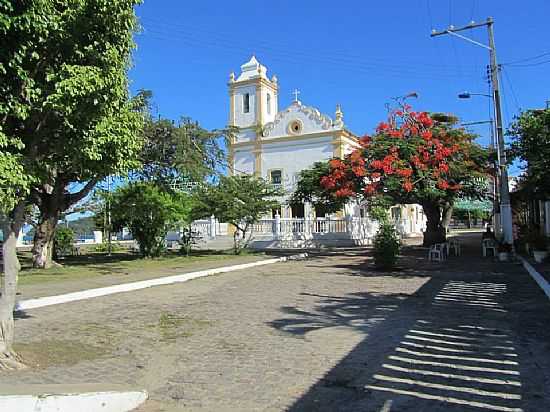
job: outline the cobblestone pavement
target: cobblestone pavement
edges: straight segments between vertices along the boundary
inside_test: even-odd
[[[425,261],[426,250],[408,247],[400,264],[403,269],[390,273],[374,271],[365,251],[347,250],[315,256],[311,259],[250,269],[188,282],[29,311],[15,322],[20,351],[40,367],[0,375],[0,383],[125,383],[149,390],[151,400],[141,407],[140,412],[183,411],[475,411],[548,411],[550,407],[550,303],[524,270],[516,264],[502,264],[479,258],[478,235],[464,235],[465,253],[461,258],[452,257],[444,264],[431,264]]]

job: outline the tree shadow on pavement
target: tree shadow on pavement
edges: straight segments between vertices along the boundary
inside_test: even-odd
[[[480,271],[472,272],[465,269],[472,263],[464,260],[461,273],[459,263],[448,274],[432,277],[412,295],[359,292],[341,296],[317,295],[316,309],[309,311],[287,306],[280,309],[285,315],[271,323],[271,327],[299,336],[324,328],[347,327],[365,334],[363,340],[321,378],[287,410],[292,412],[303,411],[469,411],[486,410],[508,412],[547,411],[550,394],[548,387],[548,373],[543,366],[549,363],[541,359],[541,353],[548,357],[550,332],[537,333],[534,329],[550,322],[547,303],[525,275],[488,275]],[[513,301],[519,297],[525,303],[532,303],[519,309]],[[538,355],[531,352],[533,348],[539,350]]]

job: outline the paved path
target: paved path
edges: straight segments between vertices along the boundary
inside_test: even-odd
[[[16,330],[20,350],[41,368],[0,375],[0,383],[65,383],[106,382],[135,384],[148,390],[152,399],[140,410],[144,412],[177,411],[462,411],[549,411],[550,399],[550,303],[519,265],[496,263],[478,258],[477,235],[463,235],[473,242],[462,258],[452,258],[444,265],[426,263],[424,250],[408,248],[401,264],[405,269],[391,273],[374,272],[363,252],[349,251],[202,279],[183,284],[155,288],[31,311],[17,321]]]

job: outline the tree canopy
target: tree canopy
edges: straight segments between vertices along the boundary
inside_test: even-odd
[[[334,159],[329,162],[330,172],[320,178],[320,185],[336,199],[346,199],[356,197],[370,199],[381,198],[395,204],[417,203],[422,205],[428,220],[425,241],[431,243],[444,237],[444,222],[441,217],[449,213],[455,200],[461,197],[482,198],[487,194],[487,174],[489,170],[489,152],[474,142],[475,137],[464,130],[453,126],[456,119],[452,116],[413,111],[405,105],[397,110],[391,111],[387,122],[380,123],[372,136],[366,135],[360,139],[361,146],[353,151],[344,159]]]
[[[147,257],[155,257],[160,255],[164,249],[164,243],[167,232],[171,229],[179,229],[190,222],[192,206],[190,195],[182,192],[167,192],[152,182],[132,182],[118,188],[111,195],[110,201],[112,214],[112,225],[115,231],[122,230],[123,227],[127,227],[138,242],[141,255]]]
[[[522,183],[523,188],[541,198],[550,196],[550,175],[548,171],[550,170],[550,109],[542,110],[531,110],[521,113],[515,120],[508,133],[513,137],[512,150],[513,155],[525,162],[525,175],[523,176]]]
[[[251,234],[250,229],[263,215],[279,205],[275,197],[282,195],[280,191],[262,179],[254,176],[242,174],[234,176],[221,176],[218,184],[201,186],[195,194],[196,204],[194,213],[196,217],[207,217],[213,215],[220,221],[230,223],[237,229],[234,238],[235,253],[237,253],[249,243]]]
[[[53,235],[59,214],[88,194],[95,184],[109,174],[123,173],[136,166],[137,156],[143,144],[139,134],[143,124],[142,98],[129,99],[127,72],[130,66],[131,51],[134,47],[133,32],[138,27],[133,7],[139,0],[94,0],[28,1],[17,0],[12,2],[3,2],[0,6],[0,35],[3,45],[0,51],[0,142],[5,142],[2,156],[14,171],[25,170],[5,191],[12,196],[15,190],[26,195],[25,201],[38,205],[41,224],[37,227],[34,252],[35,264],[40,267],[46,265],[49,260]],[[73,183],[78,183],[78,189],[72,193],[69,189]]]
[[[31,0],[0,1],[0,141],[0,205],[3,211],[5,273],[0,304],[0,335],[0,368],[16,358],[11,348],[13,337],[13,313],[17,281],[18,264],[15,246],[18,231],[23,223],[27,206],[32,203],[39,207],[43,224],[36,232],[41,238],[40,245],[51,245],[59,213],[84,196],[106,175],[124,172],[134,167],[142,143],[140,135],[143,119],[140,99],[129,100],[127,73],[134,44],[133,33],[137,26],[134,8],[139,0]],[[39,255],[42,261],[47,260],[48,250],[42,247]],[[71,183],[77,183],[80,189],[74,193],[68,190]]]
[[[210,131],[205,129],[197,122],[185,116],[177,123],[164,118],[154,119],[150,116],[145,125],[143,135],[145,143],[140,155],[140,166],[133,173],[143,180],[154,181],[168,189],[178,185],[201,182],[209,176],[216,174],[221,170],[225,163],[224,141],[227,142],[234,130],[230,128]]]

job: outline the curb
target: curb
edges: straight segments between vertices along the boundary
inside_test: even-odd
[[[517,256],[521,261],[524,267],[539,286],[544,292],[550,300],[550,283],[546,281],[546,279],[540,274],[538,272],[526,259],[519,255]]]
[[[253,267],[266,265],[294,260],[304,259],[308,256],[307,252],[295,255],[263,260],[255,262],[223,267],[188,273],[140,281],[121,284],[58,295],[44,297],[25,300],[17,302],[15,307],[15,311],[21,311],[88,299],[96,297],[105,296],[113,294],[138,290],[156,286],[167,285],[177,283],[182,283],[194,279]]]
[[[33,412],[37,411],[46,412],[66,412],[83,411],[120,412],[128,412],[133,410],[142,404],[148,397],[147,391],[123,391],[105,390],[85,392],[71,391],[63,388],[59,384],[59,388],[55,389],[43,391],[39,388],[31,393],[18,393],[21,391],[13,391],[16,393],[5,393],[10,391],[3,391],[0,395],[0,410],[4,411]]]

